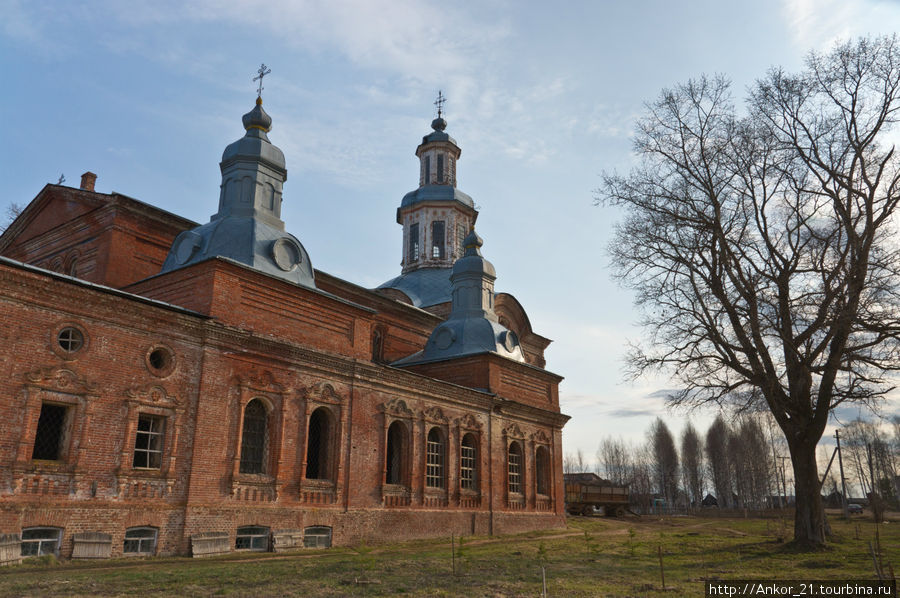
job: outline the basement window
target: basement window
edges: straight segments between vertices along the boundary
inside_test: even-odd
[[[58,461],[63,459],[66,436],[67,436],[69,408],[67,406],[48,403],[42,403],[36,431],[32,455],[32,460],[43,460]]]
[[[269,546],[269,528],[261,526],[246,526],[237,528],[235,548],[237,550],[267,551]]]
[[[61,528],[41,527],[27,528],[22,530],[21,539],[21,556],[26,557],[48,555],[46,554],[58,555],[62,532]]]
[[[330,548],[332,541],[332,528],[325,526],[311,526],[304,529],[304,548]]]
[[[147,555],[151,556],[155,554],[157,537],[158,532],[156,528],[148,527],[134,527],[126,530],[123,551],[126,554]]]

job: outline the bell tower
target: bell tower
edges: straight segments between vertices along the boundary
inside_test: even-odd
[[[446,133],[447,122],[443,117],[444,96],[439,92],[437,102],[437,117],[431,123],[433,132],[423,137],[422,143],[415,149],[419,162],[419,188],[405,195],[397,212],[397,222],[403,226],[402,275],[423,268],[436,268],[449,269],[463,253],[463,241],[474,224],[478,214],[471,198],[457,188],[457,163],[462,152],[455,139]]]

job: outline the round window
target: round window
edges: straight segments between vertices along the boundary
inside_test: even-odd
[[[80,350],[84,345],[84,335],[79,329],[72,327],[64,327],[59,332],[57,336],[57,343],[64,353],[69,354],[73,354]]]
[[[152,374],[163,377],[169,375],[174,368],[175,359],[173,353],[168,347],[160,346],[154,346],[149,350],[145,356],[146,365]]]

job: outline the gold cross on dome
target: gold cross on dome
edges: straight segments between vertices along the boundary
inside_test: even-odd
[[[264,89],[262,84],[264,76],[271,73],[271,69],[267,67],[263,62],[258,71],[258,76],[253,78],[253,81],[259,81],[258,92],[258,96],[261,97],[261,91]]]
[[[439,90],[439,93],[437,99],[433,104],[436,105],[438,110],[437,114],[438,118],[442,118],[442,109],[443,105],[446,101],[446,97],[442,95],[442,91]]]

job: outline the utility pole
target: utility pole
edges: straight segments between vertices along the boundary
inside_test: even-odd
[[[838,454],[839,466],[841,481],[842,503],[842,512],[844,517],[848,518],[848,513],[845,478],[843,469],[840,442],[839,430],[837,428],[835,431],[836,446]]]

